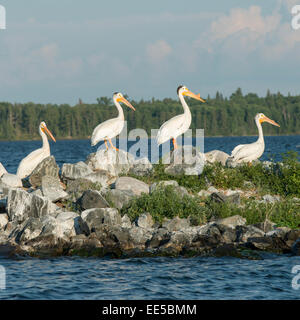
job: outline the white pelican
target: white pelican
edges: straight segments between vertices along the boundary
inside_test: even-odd
[[[40,126],[39,127],[39,132],[42,138],[43,144],[42,148],[36,150],[32,152],[21,161],[18,168],[17,172],[17,176],[22,179],[30,175],[40,162],[41,162],[46,158],[50,156],[50,148],[46,133],[51,137],[54,142],[56,142],[56,140],[52,134],[48,129],[45,122],[41,122]]]
[[[178,95],[184,110],[183,114],[176,116],[165,122],[160,128],[157,135],[157,141],[158,145],[159,145],[171,139],[173,140],[174,150],[178,148],[176,141],[176,138],[180,135],[186,132],[189,128],[191,123],[191,119],[192,119],[190,110],[183,96],[188,96],[198,100],[202,102],[206,101],[200,97],[200,94],[197,95],[188,90],[186,86],[179,86],[177,90]]]
[[[281,126],[274,121],[265,116],[263,113],[260,113],[255,116],[255,121],[258,128],[259,136],[257,141],[251,144],[239,145],[234,148],[231,154],[231,159],[234,161],[239,163],[244,162],[250,162],[250,163],[254,160],[258,159],[263,154],[265,147],[262,126],[261,124],[264,122],[268,122],[272,124],[273,125],[280,127]]]
[[[119,102],[123,103],[135,111],[135,108],[131,104],[131,103],[127,101],[121,93],[114,93],[113,97],[113,101],[115,105],[119,112],[117,117],[106,121],[98,125],[94,130],[91,139],[91,145],[94,146],[99,143],[103,139],[108,150],[107,139],[114,150],[119,150],[113,146],[111,139],[115,137],[120,134],[123,129],[125,121],[124,120],[124,115],[123,110]]]
[[[4,167],[0,161],[0,178],[1,178],[3,174],[7,173],[6,169]]]

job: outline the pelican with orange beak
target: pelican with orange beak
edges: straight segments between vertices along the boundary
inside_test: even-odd
[[[42,148],[36,150],[32,152],[21,161],[18,168],[17,172],[17,176],[22,179],[25,178],[31,174],[32,172],[38,165],[40,163],[46,158],[50,156],[50,148],[48,140],[46,133],[47,133],[50,138],[55,142],[57,141],[47,127],[45,122],[41,122],[39,128],[39,132],[42,138],[43,144]]]
[[[254,160],[260,158],[264,151],[265,147],[262,125],[263,122],[267,122],[275,126],[276,126],[280,127],[281,126],[274,121],[265,116],[263,113],[260,113],[255,116],[255,121],[258,128],[259,136],[257,141],[251,144],[239,145],[234,148],[231,154],[231,159],[237,163],[246,162],[250,163]]]
[[[113,96],[113,101],[118,111],[118,115],[116,118],[110,119],[98,125],[94,130],[92,134],[91,141],[91,145],[94,146],[104,139],[107,151],[108,147],[107,140],[113,149],[118,150],[113,144],[111,140],[113,138],[120,134],[123,129],[125,123],[123,110],[120,104],[120,102],[124,103],[128,107],[135,111],[135,109],[130,102],[125,99],[122,93],[116,92]]]
[[[192,118],[190,110],[184,98],[186,96],[193,98],[200,101],[204,103],[206,101],[200,97],[200,94],[197,95],[192,92],[185,86],[178,86],[177,93],[184,110],[183,114],[176,116],[165,122],[160,128],[157,135],[157,141],[158,145],[159,145],[171,139],[173,140],[174,149],[179,149],[176,142],[176,138],[187,131],[190,126]]]

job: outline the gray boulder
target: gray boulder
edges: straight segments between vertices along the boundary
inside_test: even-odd
[[[24,225],[20,232],[17,235],[15,241],[18,242],[22,242],[30,240],[35,238],[39,236],[43,228],[43,224],[41,220],[38,218],[31,217],[25,221]]]
[[[83,178],[93,173],[92,169],[86,164],[84,162],[80,161],[80,162],[73,164],[67,163],[63,164],[61,174],[63,180],[66,181],[71,180],[75,180],[81,178]]]
[[[146,247],[146,243],[152,239],[153,235],[154,229],[147,229],[135,226],[133,226],[129,231],[130,238],[136,248],[143,249]]]
[[[183,187],[178,185],[177,181],[169,180],[171,181],[160,181],[157,183],[153,183],[150,187],[150,193],[152,193],[158,190],[162,190],[170,186],[172,186],[175,192],[180,196],[188,196],[189,194],[186,188]]]
[[[66,191],[69,195],[69,199],[73,201],[75,201],[80,198],[85,191],[90,190],[96,189],[98,190],[102,189],[102,186],[100,184],[92,182],[91,181],[86,179],[87,178],[78,178],[80,179],[73,180],[69,180],[68,182]]]
[[[102,170],[108,171],[112,176],[117,176],[120,174],[127,174],[134,163],[134,157],[129,153],[122,150],[117,151],[111,148],[107,150],[100,150],[95,153],[90,154],[87,159],[86,163],[93,171]]]
[[[294,229],[292,230],[291,230],[285,234],[284,239],[286,243],[288,246],[292,247],[292,246],[295,242],[296,241],[299,239],[300,239],[300,229]]]
[[[291,250],[292,254],[296,256],[300,256],[300,237],[297,241],[296,240],[292,246]]]
[[[238,215],[233,216],[222,219],[218,219],[220,220],[215,221],[215,224],[220,225],[224,225],[231,228],[236,228],[238,226],[244,226],[246,223],[246,219]]]
[[[15,188],[22,188],[22,180],[17,176],[13,174],[5,173],[4,173],[0,179],[0,184],[2,187]]]
[[[264,200],[261,200],[265,203],[274,203],[280,201],[280,197],[278,196],[272,196],[268,194],[266,195],[265,195],[261,198]]]
[[[208,191],[206,190],[201,190],[198,192],[198,196],[201,197],[208,197],[212,194]]]
[[[147,242],[147,246],[151,248],[157,248],[169,242],[171,238],[171,232],[169,231],[165,228],[158,228],[160,229],[156,229],[153,234],[151,239]]]
[[[238,226],[237,229],[237,241],[242,242],[247,242],[249,239],[256,238],[264,237],[265,236],[265,232],[260,229],[255,227],[255,226],[250,225],[248,226]]]
[[[44,196],[42,191],[39,187],[38,189],[31,189],[27,190],[27,192],[33,194],[31,195],[36,195],[42,197]]]
[[[265,232],[269,232],[275,229],[276,225],[276,224],[271,221],[267,219],[266,221],[252,225],[255,227]]]
[[[33,171],[29,177],[29,181],[31,185],[35,188],[40,187],[42,183],[42,177],[47,175],[57,179],[59,179],[59,168],[55,160],[54,156],[50,156],[43,160]]]
[[[6,213],[7,199],[7,197],[0,199],[0,214],[2,213]]]
[[[7,210],[8,216],[10,221],[14,220],[19,222],[22,222],[28,218],[31,217],[39,218],[44,216],[53,215],[57,215],[59,208],[48,199],[47,198],[28,193],[21,189],[10,189],[8,196],[7,204]]]
[[[218,150],[215,150],[205,153],[205,157],[207,162],[211,163],[220,162],[224,167],[229,156],[228,154],[222,151]]]
[[[93,183],[99,184],[103,187],[106,187],[110,185],[116,181],[116,177],[109,174],[109,172],[103,170],[99,170],[99,171],[94,172],[85,176],[85,179],[90,181]]]
[[[78,204],[81,208],[81,210],[85,210],[93,208],[108,208],[109,206],[108,202],[105,199],[98,190],[88,190],[83,193],[83,195],[78,200]]]
[[[122,190],[131,191],[136,195],[138,196],[142,194],[143,193],[149,194],[149,185],[137,179],[129,177],[120,177],[116,180],[115,185],[115,189],[118,190]]]
[[[170,165],[165,169],[165,173],[172,175],[183,175],[181,174],[190,175],[199,175],[202,173],[205,163],[205,155],[197,150],[197,149],[191,146],[184,146],[172,151],[170,157],[166,156],[163,160],[164,163],[170,163]]]
[[[121,209],[131,201],[135,196],[135,195],[132,191],[126,190],[121,190],[113,189],[107,191],[104,196],[105,198],[111,206],[120,210]]]
[[[129,173],[138,176],[143,176],[151,174],[153,167],[149,160],[146,157],[141,159],[135,160],[132,166],[129,171]]]
[[[3,230],[6,226],[8,222],[8,215],[3,213],[1,213],[0,216],[0,230]]]
[[[123,217],[122,215],[121,224],[122,228],[131,228],[132,224],[130,219],[126,213]]]
[[[89,234],[88,226],[78,214],[73,212],[62,212],[55,218],[50,216],[42,218],[43,228],[40,236],[45,237],[53,236],[57,239],[61,238],[66,240],[79,234]]]
[[[144,213],[138,217],[136,221],[136,225],[139,227],[147,229],[151,229],[153,227],[154,223],[154,221],[150,213]]]
[[[90,232],[94,232],[101,229],[103,225],[113,226],[117,225],[121,226],[122,222],[121,216],[120,215],[117,209],[111,208],[99,208],[97,209],[91,209],[84,211],[81,215],[82,219],[86,222],[89,228]]]
[[[182,219],[178,217],[176,217],[170,220],[167,220],[162,223],[162,227],[167,229],[169,231],[177,231],[182,230],[186,228],[190,227],[190,223],[188,219]]]
[[[65,192],[59,180],[56,178],[49,176],[43,176],[42,179],[42,183],[41,190],[43,194],[43,196],[49,199],[53,202],[56,202],[60,200],[65,199],[68,197],[68,193]]]
[[[213,186],[211,186],[206,190],[209,192],[212,194],[212,193],[216,193],[220,191]]]
[[[61,225],[65,224],[65,229],[70,229],[74,228],[76,235],[83,234],[87,235],[89,234],[89,230],[87,225],[85,221],[83,221],[82,217],[77,214],[78,213],[72,212],[60,212],[56,218],[60,226]],[[73,223],[71,222],[73,219]]]

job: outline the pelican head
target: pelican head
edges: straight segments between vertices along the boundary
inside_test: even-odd
[[[115,101],[124,103],[126,105],[130,108],[135,111],[135,109],[131,104],[130,102],[125,99],[122,93],[118,92],[116,92],[115,94],[114,92],[113,98]]]
[[[56,142],[56,140],[50,131],[47,127],[47,126],[45,122],[41,122],[40,125],[39,129],[40,129],[41,132],[48,134],[49,137],[55,142]]]
[[[178,95],[187,96],[188,96],[195,99],[200,101],[204,103],[206,101],[200,97],[200,94],[197,94],[197,95],[192,92],[185,86],[182,86],[182,85],[178,87],[177,92]]]
[[[255,116],[255,120],[258,121],[259,121],[260,124],[264,122],[267,122],[273,125],[280,127],[281,126],[274,121],[265,116],[263,113],[259,113]]]

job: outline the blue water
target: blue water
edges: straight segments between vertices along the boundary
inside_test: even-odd
[[[56,143],[50,142],[51,148],[51,153],[54,155],[59,166],[66,162],[73,163],[80,161],[84,161],[89,154],[93,152],[96,152],[98,147],[105,148],[105,146],[100,144],[95,147],[91,147],[89,140],[61,140]],[[16,173],[19,162],[28,154],[32,151],[41,147],[41,141],[28,141],[6,142],[0,141],[0,161],[10,173]],[[265,137],[265,151],[260,160],[266,160],[273,159],[277,161],[281,160],[281,154],[292,150],[300,152],[300,135],[295,136],[269,136]],[[257,137],[209,137],[204,139],[204,151],[208,152],[215,149],[223,151],[230,154],[233,149],[236,145],[251,143],[256,141]],[[129,151],[135,142],[129,140],[128,147]],[[149,156],[146,152],[140,156]],[[143,141],[144,147],[148,141]],[[155,162],[158,157],[153,156]],[[178,143],[180,144],[180,139],[178,139]],[[153,140],[153,145],[156,145]]]
[[[300,257],[266,255],[265,259],[253,261],[230,258],[143,258],[120,260],[88,258],[87,259],[77,258],[36,259],[10,260],[0,259],[0,264],[7,268],[6,290],[0,290],[0,299],[139,299],[276,299],[300,299],[300,290],[293,289],[291,283],[294,276],[291,272],[293,266],[300,263]]]
[[[0,299],[175,299],[300,299],[300,290],[293,289],[291,284],[294,276],[291,272],[293,266],[300,265],[300,257],[292,257],[284,255],[275,255],[265,254],[262,260],[255,261],[232,258],[205,258],[201,257],[189,258],[137,258],[120,260],[88,258],[84,259],[78,257],[68,258],[64,257],[52,259],[36,259],[30,258],[14,259],[0,258],[0,264],[6,268],[6,290],[0,290]],[[51,151],[60,166],[65,162],[76,162],[85,159],[88,154],[98,149],[90,147],[89,141],[84,140],[59,141],[55,144],[51,142]],[[9,172],[15,173],[20,160],[30,152],[41,145],[40,141],[32,142],[0,142],[0,160]],[[271,153],[276,159],[280,161],[280,154],[290,150],[299,150],[300,144],[300,136],[283,136],[281,137],[265,137],[266,151],[261,159],[266,161]],[[205,152],[215,149],[223,150],[228,153],[238,144],[254,142],[256,137],[228,137],[224,138],[205,138]]]

